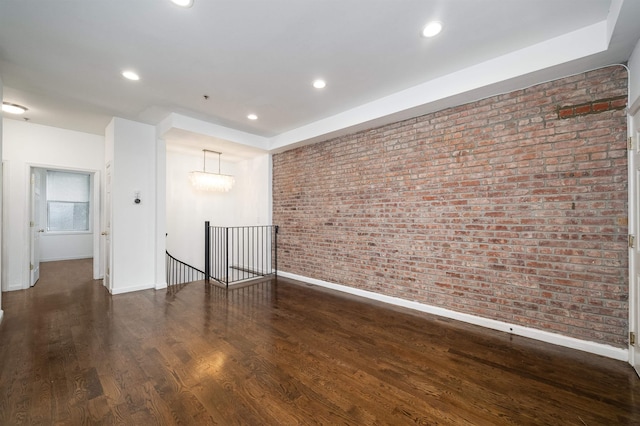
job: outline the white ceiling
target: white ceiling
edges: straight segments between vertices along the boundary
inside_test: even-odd
[[[116,116],[156,125],[173,114],[254,136],[261,143],[244,143],[269,150],[339,133],[341,129],[358,129],[402,117],[403,112],[420,113],[543,80],[627,60],[640,34],[640,0],[196,0],[192,8],[180,9],[166,0],[1,0],[0,5],[0,73],[4,86],[4,101],[26,105],[31,122],[103,135],[110,118]],[[196,146],[216,134],[201,135],[189,129],[178,129],[171,138]],[[445,30],[431,40],[420,36],[421,28],[430,20],[442,21]],[[523,60],[514,63],[512,74],[500,75],[499,61],[513,60],[518,53]],[[134,69],[142,76],[139,82],[126,81],[120,74],[123,69]],[[446,80],[465,88],[436,94]],[[328,81],[325,90],[313,89],[311,82],[320,77]],[[470,70],[497,76],[482,79]],[[536,60],[532,45],[545,54]],[[254,122],[245,117],[252,112],[260,117]]]

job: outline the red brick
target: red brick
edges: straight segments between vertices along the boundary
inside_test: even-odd
[[[589,114],[592,110],[591,104],[585,104],[587,105],[582,105],[574,107],[574,111],[576,115]]]
[[[622,109],[626,108],[627,104],[627,99],[625,96],[624,98],[611,101],[611,108],[614,109]]]
[[[594,112],[599,112],[608,110],[610,108],[610,104],[607,100],[607,102],[602,101],[604,102],[601,102],[593,103],[592,108]]]
[[[558,113],[559,118],[563,119],[572,117],[575,113],[574,112],[574,108],[572,107],[563,107],[565,108],[561,108]]]

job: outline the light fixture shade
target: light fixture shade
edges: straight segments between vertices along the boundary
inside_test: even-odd
[[[203,171],[193,171],[189,173],[189,178],[193,186],[197,189],[207,191],[228,192],[233,187],[235,180],[233,176],[221,174],[221,152],[203,149]],[[217,154],[218,156],[218,173],[206,172],[206,152]]]
[[[193,0],[171,0],[171,2],[178,6],[186,8],[189,8],[193,6]]]
[[[21,114],[25,113],[28,109],[25,107],[20,105],[7,102],[3,102],[2,105],[2,111],[5,112],[12,114]]]
[[[233,176],[201,171],[193,171],[189,173],[189,178],[192,184],[196,189],[208,191],[227,192],[233,187],[235,180]]]
[[[440,33],[442,29],[442,25],[441,23],[436,21],[432,21],[427,24],[424,28],[422,34],[423,36],[428,38],[433,37]]]

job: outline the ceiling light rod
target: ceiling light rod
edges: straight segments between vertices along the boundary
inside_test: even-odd
[[[211,153],[218,154],[219,161],[218,168],[218,174],[221,174],[221,152],[205,149],[203,149],[203,172],[206,172],[206,154],[207,152]]]

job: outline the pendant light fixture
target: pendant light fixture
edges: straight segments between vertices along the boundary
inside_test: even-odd
[[[193,186],[197,189],[206,191],[223,192],[228,192],[233,187],[235,180],[233,176],[229,175],[220,174],[221,168],[220,169],[221,161],[221,152],[203,149],[203,171],[193,171],[189,173],[189,178]],[[211,153],[218,154],[218,173],[206,172],[206,153]]]

